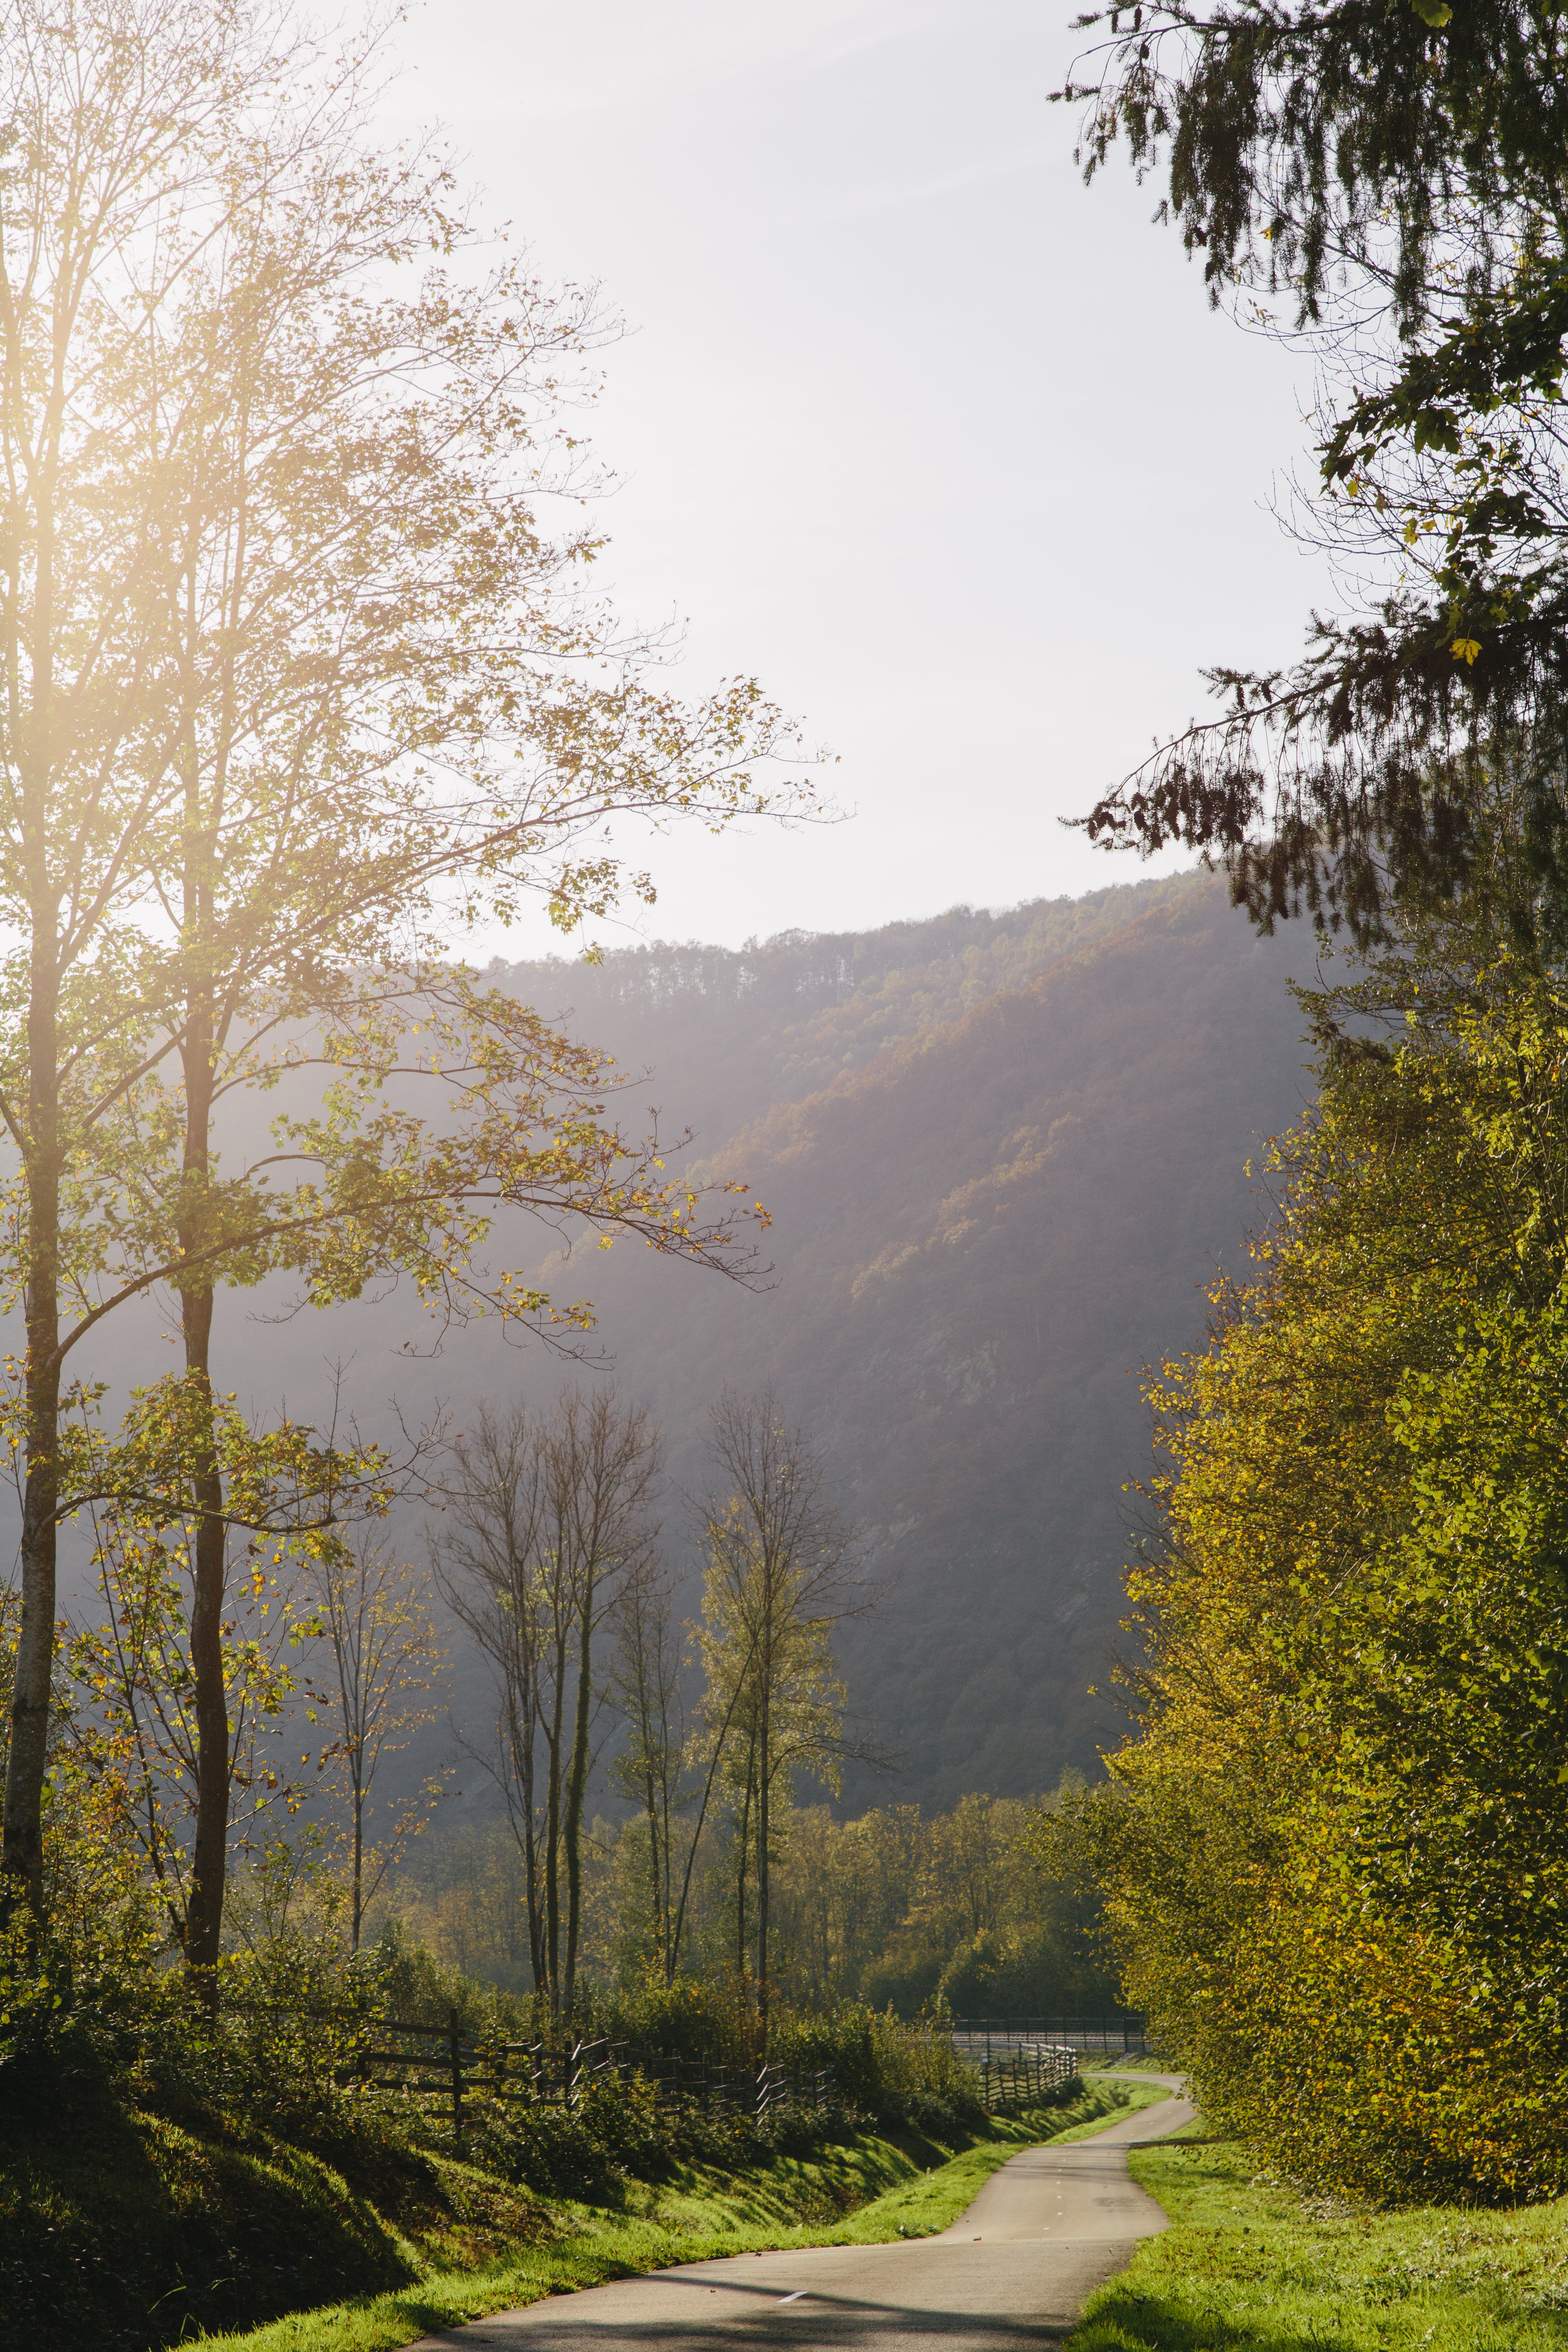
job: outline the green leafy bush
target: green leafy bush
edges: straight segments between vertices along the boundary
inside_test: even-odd
[[[948,2118],[979,2112],[978,2086],[973,2071],[957,2055],[947,2034],[936,2027],[909,2026],[858,2003],[847,2003],[819,2016],[787,2016],[776,2022],[769,2053],[777,2064],[808,2073],[830,2069],[838,2095],[856,2110],[883,2122],[918,2122],[937,2114]]]

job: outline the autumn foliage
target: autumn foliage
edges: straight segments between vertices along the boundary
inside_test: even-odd
[[[1361,2191],[1540,2196],[1568,2187],[1559,2090],[1568,2036],[1563,1971],[1568,1877],[1568,1304],[1563,1285],[1568,992],[1508,962],[1470,970],[1397,962],[1351,990],[1310,999],[1323,1050],[1321,1105],[1273,1154],[1279,1204],[1247,1286],[1215,1288],[1209,1346],[1163,1369],[1152,1388],[1161,1464],[1149,1493],[1159,1528],[1130,1580],[1143,1654],[1130,1670],[1140,1723],[1111,1762],[1112,1789],[1071,1809],[1055,1841],[1101,1880],[1130,1995],[1196,2074],[1207,2112],[1302,2177]]]

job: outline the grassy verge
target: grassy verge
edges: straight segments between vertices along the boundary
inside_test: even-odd
[[[143,2352],[208,2328],[250,2326],[260,2317],[355,2294],[375,2294],[428,2271],[489,2262],[548,2225],[538,2200],[501,2180],[389,2143],[309,2152],[229,2119],[193,2118],[184,2124],[100,2101],[61,2118],[0,2124],[0,2343],[50,2352]]]
[[[994,2118],[958,2153],[918,2137],[863,2138],[805,2158],[785,2158],[751,2175],[723,2178],[698,2168],[684,2169],[656,2186],[631,2185],[620,2210],[566,2205],[553,2210],[549,2234],[477,2268],[430,2270],[405,2288],[295,2314],[258,2330],[195,2339],[215,2352],[387,2352],[437,2330],[616,2277],[725,2254],[826,2243],[873,2242],[928,2235],[947,2227],[970,2202],[986,2177],[1019,2147],[1098,2126],[1163,2095],[1133,2084],[1086,2084],[1073,2102],[1016,2119]]]
[[[1179,2140],[1134,2154],[1131,2170],[1171,2217],[1170,2231],[1141,2243],[1128,2269],[1095,2294],[1070,2341],[1070,2352],[1562,2352],[1568,2344],[1568,2200],[1509,2212],[1425,2207],[1385,2212],[1310,2204],[1279,2184],[1256,2179],[1242,2150],[1232,2145],[1184,2148]]]

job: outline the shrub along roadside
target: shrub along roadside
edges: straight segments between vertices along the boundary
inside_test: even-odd
[[[1420,2205],[1389,2210],[1310,2200],[1277,2180],[1258,2178],[1245,2150],[1235,2143],[1185,2147],[1176,2138],[1131,2154],[1132,2175],[1170,2215],[1170,2231],[1139,2243],[1130,2266],[1094,2294],[1067,2352],[1305,2352],[1328,2345],[1345,2352],[1562,2352],[1568,2293],[1568,2200],[1505,2211]]]
[[[33,2352],[149,2352],[202,2331],[243,2330],[349,2295],[374,2298],[500,2261],[517,2268],[521,2249],[561,2235],[545,2205],[582,2198],[598,2210],[588,2241],[610,2233],[618,2264],[671,2260],[684,2232],[757,2227],[768,2234],[825,2226],[975,2140],[1008,2141],[984,2128],[974,2082],[943,2035],[910,2030],[852,2003],[823,2016],[776,2020],[777,2059],[786,2066],[831,2071],[837,2095],[826,2107],[771,2106],[764,2117],[655,2096],[647,2080],[593,2081],[572,2109],[466,2096],[463,2144],[453,2147],[451,2109],[369,2080],[358,2054],[376,2043],[379,2015],[458,2009],[472,2038],[531,2022],[403,1942],[345,1961],[332,1937],[296,1934],[225,1964],[216,2033],[192,2011],[181,1979],[159,1969],[150,1937],[98,1948],[80,1937],[0,1972],[0,2331],[23,2330]],[[743,2028],[706,1987],[683,1985],[620,2001],[616,2014],[632,2065],[670,2053],[746,2071]],[[680,2182],[695,2183],[700,2209],[683,2216],[671,2201]]]
[[[687,1981],[627,1997],[595,1996],[569,2025],[539,2015],[537,2006],[472,1982],[395,1935],[346,1962],[334,1937],[296,1932],[224,1964],[216,2031],[193,2009],[182,1977],[161,1968],[150,1936],[128,1950],[92,1948],[82,1937],[29,1958],[19,1922],[13,1966],[0,1936],[0,2132],[30,2140],[45,2170],[84,2136],[160,2121],[217,2147],[281,2144],[333,2166],[351,2181],[401,2155],[412,2161],[458,2157],[524,2190],[613,2201],[623,2179],[658,2179],[678,2162],[745,2167],[851,2136],[865,2126],[917,2131],[954,2145],[979,2107],[977,2083],[943,2034],[910,2028],[850,2002],[823,2015],[776,2018],[773,2058],[786,2070],[827,2074],[835,2088],[826,2106],[772,2105],[764,2119],[700,2100],[658,2098],[639,2070],[673,2056],[747,2079],[755,2062],[744,2022],[712,1987]],[[451,2105],[376,2079],[362,2060],[383,2039],[377,2021],[388,2015],[441,2025],[455,2017],[470,2043],[542,2035],[557,2053],[587,2032],[605,2032],[620,2042],[628,2077],[592,2083],[571,2108],[491,2098],[483,2072],[465,2088],[463,2144],[453,2146]]]
[[[634,2189],[619,2211],[576,2205],[559,2211],[552,2237],[475,2269],[433,2271],[404,2289],[298,2314],[251,2333],[197,2338],[211,2352],[391,2352],[422,2335],[618,2276],[713,2256],[797,2245],[879,2242],[933,2233],[948,2226],[973,2198],[985,2178],[1021,2146],[1034,2145],[1098,2116],[1119,2116],[1166,2095],[1156,2087],[1087,2083],[1073,2101],[1031,2116],[975,2121],[967,2146],[957,2150],[908,2133],[895,2140],[867,2136],[804,2158],[785,2157],[742,2177],[691,2167],[655,2188]]]
[[[386,2015],[443,2028],[454,2015],[463,2033],[480,2041],[498,2032],[509,2039],[543,2038],[551,2047],[602,2037],[621,2045],[632,2063],[673,2058],[746,2072],[758,2063],[755,2019],[739,2012],[725,1988],[688,1977],[627,1993],[583,1986],[570,2024],[551,2017],[539,1999],[503,1992],[446,1966],[392,1920],[367,1956]],[[908,2125],[940,2137],[976,2105],[974,2076],[944,2033],[904,2022],[853,2000],[819,2011],[774,2011],[766,2054],[780,2068],[808,2074],[827,2070],[845,2108],[885,2124]]]

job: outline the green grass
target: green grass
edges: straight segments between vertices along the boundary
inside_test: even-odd
[[[1133,2176],[1163,2206],[1173,2226],[1140,2244],[1128,2269],[1097,2293],[1069,2341],[1071,2352],[1562,2352],[1568,2344],[1568,2200],[1507,2212],[1424,2206],[1384,2212],[1309,2202],[1278,2182],[1256,2179],[1243,2151],[1231,2144],[1184,2148],[1178,2140],[1133,2154]]]
[[[7,2118],[0,2136],[0,2341],[27,2345],[30,2352],[136,2352],[207,2328],[234,2327],[352,2292],[371,2294],[397,2285],[424,2270],[488,2261],[542,2225],[538,2201],[496,2179],[394,2146],[325,2155],[305,2151],[235,2123],[197,2127],[101,2103],[55,2118]]]
[[[1021,2147],[1092,2130],[1163,2095],[1153,2087],[1088,2083],[1072,2102],[1016,2119],[994,2118],[958,2154],[910,2136],[896,2141],[868,2137],[806,2158],[785,2158],[747,2176],[724,2178],[693,2167],[653,2187],[633,2185],[620,2211],[577,2205],[555,2208],[549,2234],[476,2268],[431,2269],[405,2287],[304,2311],[249,2332],[199,2336],[210,2352],[392,2352],[424,2334],[611,2279],[672,2264],[753,2251],[926,2236],[946,2228],[969,2204],[987,2176]]]

